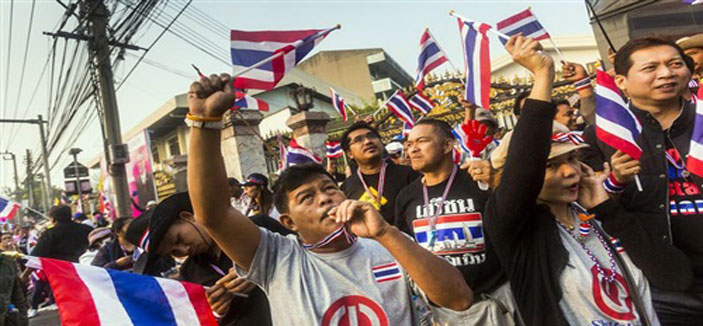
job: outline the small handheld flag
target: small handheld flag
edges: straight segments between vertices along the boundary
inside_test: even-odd
[[[327,141],[325,142],[326,148],[326,157],[329,158],[337,158],[343,155],[343,151],[341,147],[341,143],[337,141]]]
[[[233,105],[232,110],[236,110],[240,108],[244,109],[264,111],[265,112],[269,111],[269,107],[268,103],[262,100],[255,98],[244,93],[243,92],[235,91],[235,101]]]
[[[478,106],[485,108],[489,108],[490,100],[490,81],[491,75],[489,45],[489,40],[485,32],[491,29],[490,25],[479,23],[477,27],[471,22],[467,22],[461,19],[458,19],[460,34],[462,38],[462,45],[464,53],[465,71],[466,80],[465,85],[464,99]]]
[[[330,92],[332,101],[332,104],[336,111],[338,111],[342,117],[343,121],[347,121],[347,114],[345,105],[344,100],[333,88],[330,88]]]
[[[533,14],[529,8],[498,22],[495,27],[501,32],[511,36],[521,33],[524,37],[528,38],[530,37],[536,40],[543,40],[551,38],[549,34],[544,28]],[[508,41],[501,39],[501,42],[505,45]]]
[[[427,115],[431,111],[435,104],[430,99],[423,95],[421,91],[418,91],[415,95],[410,98],[409,103],[412,107],[420,111],[423,115]]]
[[[312,162],[320,164],[322,163],[322,159],[317,156],[311,151],[299,145],[295,139],[291,139],[287,149],[286,158],[286,165],[289,166],[306,163]]]
[[[420,54],[418,60],[418,66],[415,80],[416,88],[420,90],[424,89],[424,81],[426,76],[433,70],[448,60],[446,56],[428,29],[425,29],[420,41]]]
[[[411,112],[410,105],[405,97],[401,91],[397,90],[386,102],[386,107],[400,119],[406,123],[407,123],[413,126],[415,122]]]
[[[693,132],[691,136],[689,151],[686,163],[686,167],[688,171],[700,177],[703,177],[703,98],[698,98],[696,101],[696,111]]]
[[[7,198],[0,196],[0,219],[8,221],[12,220],[17,214],[21,206],[17,203]]]
[[[640,134],[642,129],[641,125],[633,113],[629,110],[620,93],[612,77],[605,72],[597,69],[596,92],[596,134],[599,139],[610,146],[627,154],[635,159],[639,159],[643,151],[635,141]]]

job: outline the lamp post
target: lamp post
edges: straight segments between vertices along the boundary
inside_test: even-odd
[[[81,213],[83,211],[82,196],[82,191],[80,181],[78,165],[77,156],[82,150],[78,148],[74,148],[70,149],[69,154],[73,156],[74,167],[74,171],[76,180],[76,184],[78,195],[78,208]]]
[[[309,111],[313,106],[313,97],[314,91],[311,89],[306,87],[301,84],[299,84],[290,91],[290,97],[295,101],[297,110],[298,112]]]

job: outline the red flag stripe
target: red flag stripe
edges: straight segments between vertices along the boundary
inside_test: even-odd
[[[203,287],[199,285],[194,284],[187,282],[181,282],[185,289],[194,308],[200,322],[200,325],[210,325],[214,326],[218,325],[217,321],[215,320],[210,307],[207,301],[205,291]]]
[[[59,309],[60,318],[64,326],[71,326],[100,325],[98,313],[93,299],[88,289],[79,276],[72,263],[58,260],[48,259],[41,258],[42,269],[47,276],[51,287],[53,291],[55,300]]]

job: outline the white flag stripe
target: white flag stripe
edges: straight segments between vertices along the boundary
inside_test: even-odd
[[[273,74],[269,71],[258,69],[253,69],[242,75],[239,77],[242,77],[270,82],[273,82]],[[240,71],[248,68],[249,67],[238,65],[232,65],[233,73],[236,74]]]
[[[532,22],[537,21],[536,16],[531,16],[520,20],[510,25],[504,27],[499,30],[499,31],[503,33],[508,34],[514,30],[519,28]]]
[[[266,42],[254,42],[239,40],[231,40],[231,48],[238,50],[252,50],[264,52],[264,51],[268,51],[272,52],[290,44],[291,43],[277,42],[268,41]]]
[[[697,142],[693,140],[691,140],[689,152],[689,155],[698,157],[702,157],[700,156],[703,155],[703,144]],[[693,153],[697,153],[697,155],[693,155]]]
[[[597,85],[597,93],[598,95],[618,104],[622,107],[628,108],[627,107],[627,105],[619,94],[607,87]]]
[[[473,82],[474,98],[478,102],[482,100],[481,91],[482,87],[481,74],[481,66],[482,68],[480,50],[481,52],[481,42],[483,39],[483,34],[480,33],[478,29],[475,29],[476,37],[473,52],[473,71],[471,71]],[[477,106],[482,107],[481,103],[473,103]],[[477,27],[472,25],[472,28]]]
[[[639,147],[636,142],[632,137],[632,133],[626,128],[618,124],[612,122],[596,114],[596,125],[598,125],[600,129],[606,130],[610,133]]]
[[[118,326],[133,325],[129,316],[118,297],[114,284],[107,270],[99,268],[77,264],[73,264],[78,275],[86,286],[92,297],[100,322],[100,326]]]
[[[155,278],[161,287],[173,311],[176,322],[178,326],[184,326],[199,325],[200,322],[194,309],[187,292],[184,287],[180,282],[172,280],[160,278]]]

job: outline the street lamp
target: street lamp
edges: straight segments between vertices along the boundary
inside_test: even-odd
[[[78,148],[73,148],[69,150],[69,154],[73,156],[74,167],[74,171],[76,180],[76,186],[78,193],[78,205],[79,209],[82,213],[83,209],[82,200],[82,192],[79,174],[79,170],[78,165],[77,156],[82,150]]]
[[[313,100],[314,90],[306,87],[299,83],[296,87],[291,90],[290,94],[291,98],[295,101],[297,110],[301,112],[310,110],[313,106]]]

